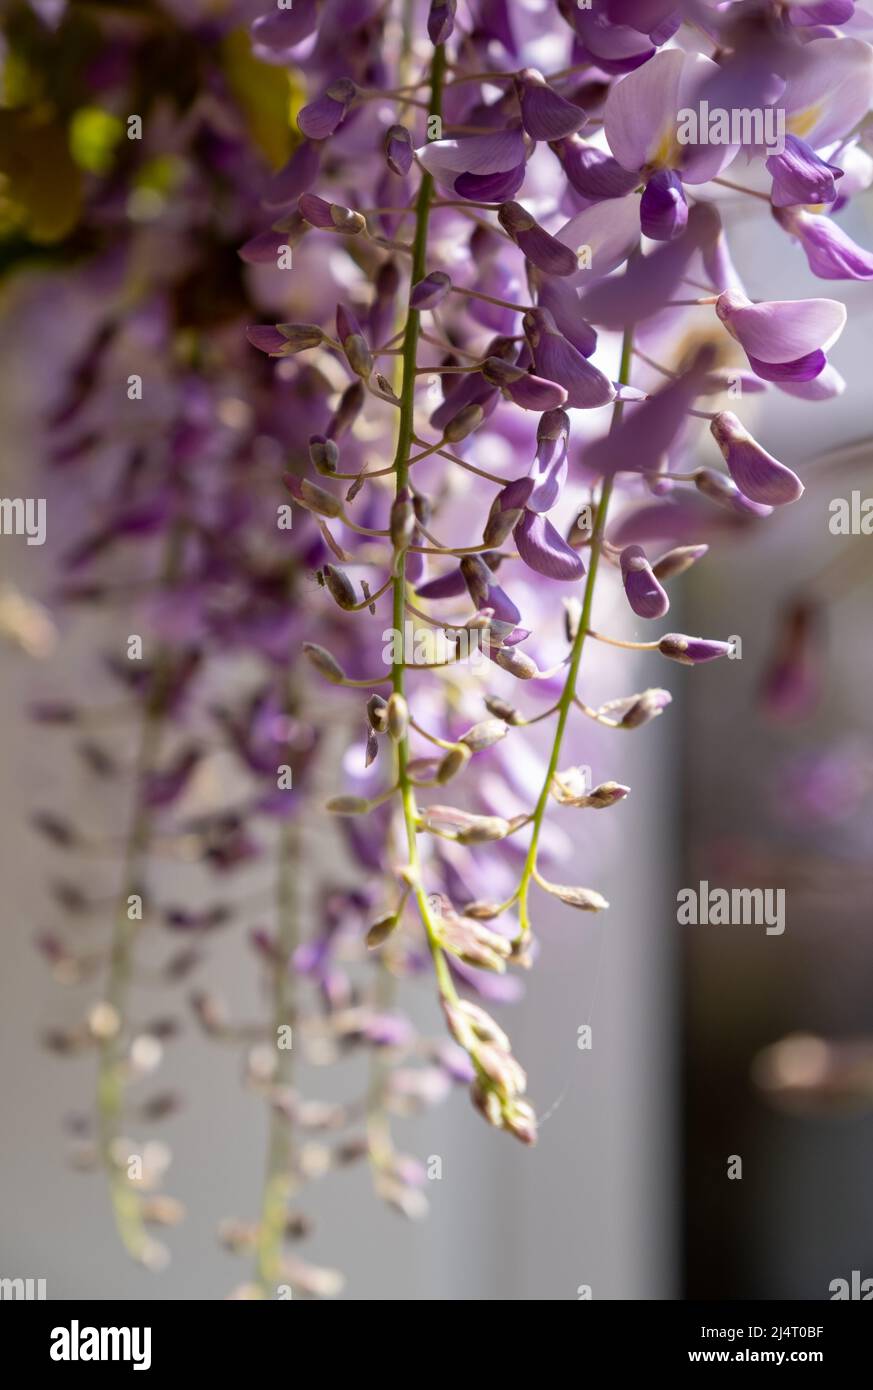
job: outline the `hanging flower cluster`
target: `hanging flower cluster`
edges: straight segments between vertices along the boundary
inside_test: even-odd
[[[250,343],[277,360],[312,351],[346,382],[326,428],[313,416],[309,468],[285,480],[296,507],[312,513],[333,555],[324,582],[351,625],[392,635],[381,664],[347,666],[324,642],[303,648],[318,673],[359,700],[366,756],[327,808],[355,823],[356,836],[403,827],[388,864],[394,887],[369,944],[385,951],[396,935],[423,928],[448,1029],[470,1058],[473,1102],[491,1124],[532,1143],[537,1129],[524,1074],[501,1027],[467,996],[459,966],[497,975],[532,962],[532,886],[575,908],[596,913],[608,906],[596,888],[555,883],[543,874],[541,841],[550,804],[581,811],[617,806],[629,789],[611,782],[592,788],[564,759],[570,726],[580,715],[620,729],[637,728],[662,713],[670,695],[656,687],[593,709],[579,693],[590,643],[604,641],[692,666],[730,654],[729,642],[666,631],[645,642],[611,637],[592,627],[598,573],[614,569],[636,619],[660,623],[670,611],[669,584],[706,554],[708,540],[726,528],[756,524],[803,494],[802,480],[755,439],[727,402],[773,388],[816,401],[845,387],[826,355],[846,323],[844,304],[828,296],[763,302],[748,296],[729,257],[720,204],[764,205],[821,279],[869,279],[871,258],[831,219],[872,177],[861,133],[873,90],[873,49],[852,33],[852,9],[737,3],[717,8],[612,0],[590,9],[565,0],[534,10],[496,0],[415,8],[404,30],[384,5],[313,3],[258,18],[251,35],[266,59],[306,70],[307,99],[296,120],[301,139],[264,200],[273,221],[241,249],[248,263],[291,267],[283,303],[297,307],[319,262],[336,267],[337,303],[307,320],[252,325]],[[537,793],[505,802],[494,792],[532,723],[554,729]],[[461,664],[476,665],[482,717],[464,728]],[[417,641],[422,629],[447,639],[448,651]],[[553,650],[555,615],[565,627],[565,650]]]
[[[519,997],[519,974],[534,962],[537,891],[585,914],[609,908],[578,851],[591,810],[619,819],[629,787],[585,774],[589,734],[642,729],[671,703],[660,673],[729,656],[729,642],[668,630],[674,584],[718,543],[802,497],[803,482],[742,423],[746,400],[774,390],[815,402],[846,389],[828,354],[847,318],[839,299],[760,300],[747,293],[731,261],[725,229],[738,206],[758,215],[805,273],[830,282],[871,279],[873,258],[835,219],[873,180],[864,127],[873,91],[873,53],[849,0],[809,6],[741,0],[713,7],[656,0],[547,1],[177,0],[127,10],[19,0],[5,22],[15,88],[0,115],[4,216],[14,254],[76,259],[41,285],[35,313],[54,335],[60,285],[71,343],[48,422],[48,483],[67,519],[58,604],[114,614],[107,677],[123,690],[120,751],[109,739],[109,712],[67,691],[40,691],[36,717],[69,728],[124,834],[103,841],[52,805],[36,821],[59,854],[121,854],[121,882],[86,886],[65,872],[54,891],[65,925],[41,941],[57,977],[97,988],[83,1020],[50,1036],[57,1049],[98,1052],[97,1126],[75,1119],[90,1158],[107,1172],[118,1229],[132,1255],[155,1265],[164,1257],[147,1228],[178,1219],[178,1205],[158,1192],[167,1150],[125,1139],[129,1123],[158,1121],[179,1103],[169,1090],[134,1105],[131,1093],[178,1026],[165,1009],[139,1023],[137,985],[186,982],[214,930],[240,927],[264,975],[264,1016],[238,1025],[199,980],[190,1004],[214,1042],[247,1045],[246,1081],[270,1107],[267,1173],[257,1218],[224,1222],[224,1245],[255,1260],[240,1297],[334,1293],[340,1276],[291,1255],[286,1246],[309,1229],[298,1199],[305,1182],[365,1158],[380,1196],[409,1217],[424,1210],[422,1164],[394,1147],[390,1118],[415,1114],[463,1084],[487,1123],[532,1144],[538,1129],[524,1071],[492,1009]],[[365,1050],[371,1058],[367,1095],[328,1105],[308,1094],[309,1069]],[[411,977],[434,979],[447,1035],[421,1038],[398,1004],[398,988]],[[653,662],[652,685],[599,701],[589,692],[614,652]],[[625,595],[634,641],[595,627],[603,584]],[[104,916],[112,933],[101,950],[81,947],[73,924]],[[144,947],[161,938],[180,943],[155,967]],[[127,634],[143,632],[143,655],[131,657]]]

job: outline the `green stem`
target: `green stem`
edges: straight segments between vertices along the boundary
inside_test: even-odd
[[[292,1173],[294,1152],[293,1132],[290,1119],[271,1105],[266,1170],[256,1245],[256,1275],[264,1297],[273,1297],[281,1280],[282,1247],[287,1223],[288,1205],[294,1186]],[[301,853],[299,822],[282,825],[279,833],[276,890],[278,926],[272,985],[273,1019],[273,1045],[278,1046],[279,1029],[286,1026],[293,1028],[296,1021],[296,981],[290,964],[299,941],[300,907],[297,888]],[[293,1078],[293,1053],[291,1048],[278,1048],[278,1058],[273,1083],[274,1088],[290,1088]]]
[[[558,717],[552,749],[544,782],[533,816],[531,839],[518,890],[519,914],[519,929],[516,944],[523,943],[529,936],[531,928],[528,904],[529,886],[536,869],[538,847],[541,830],[551,791],[551,785],[559,763],[565,730],[576,693],[576,682],[590,623],[596,581],[603,545],[607,514],[613,488],[613,477],[604,479],[595,519],[589,554],[589,563],[578,630],[573,644],[566,680],[558,705]],[[629,327],[623,335],[619,375],[620,384],[628,384],[633,347],[633,331]],[[616,429],[622,417],[624,401],[617,399],[613,408],[611,430]]]
[[[122,886],[115,913],[104,1002],[108,1007],[111,1024],[99,1045],[97,1092],[98,1144],[101,1160],[108,1175],[110,1199],[117,1231],[125,1248],[134,1259],[145,1260],[153,1243],[142,1219],[140,1196],[130,1182],[116,1150],[123,1115],[126,1055],[125,1032],[127,1001],[138,921],[129,917],[129,897],[141,891],[154,824],[154,813],[145,800],[145,779],[157,764],[161,748],[167,699],[173,670],[172,655],[163,647],[156,655],[153,685],[145,712],[135,774],[135,806],[123,856]],[[178,526],[169,537],[162,584],[170,586],[180,570],[184,532]]]
[[[418,814],[414,791],[408,771],[410,757],[409,740],[406,735],[397,746],[398,783],[407,841],[413,892],[426,933],[440,992],[449,1001],[455,1001],[457,996],[448,965],[439,943],[437,930],[421,880],[417,840]],[[420,332],[420,311],[409,309],[402,344],[402,377],[397,445],[394,461],[397,496],[408,486],[409,458],[414,432],[415,391],[417,376],[417,350]],[[412,252],[411,280],[413,284],[424,277],[426,269],[427,238],[433,191],[433,179],[424,171],[416,202],[416,221]],[[430,114],[440,116],[446,60],[445,50],[442,45],[435,49],[431,70]],[[406,598],[405,559],[404,553],[398,558],[393,591],[393,624],[396,632],[403,633]],[[391,677],[394,692],[404,696],[405,669],[402,659],[394,662]]]

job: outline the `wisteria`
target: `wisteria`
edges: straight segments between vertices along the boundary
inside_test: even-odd
[[[88,810],[39,805],[33,822],[58,856],[102,861],[97,880],[64,871],[53,892],[61,924],[39,943],[59,979],[92,992],[78,1023],[48,1035],[54,1050],[95,1052],[94,1114],[75,1117],[80,1164],[104,1171],[120,1238],[135,1259],[159,1268],[167,1253],[149,1232],[183,1215],[162,1189],[168,1149],[128,1138],[129,1123],[156,1124],[182,1103],[171,1089],[133,1100],[180,1029],[176,1004],[141,1018],[141,980],[187,989],[187,1013],[215,1043],[245,1049],[245,1081],[269,1113],[264,1186],[250,1213],[222,1221],[223,1245],[250,1261],[236,1297],[336,1294],[342,1278],[288,1248],[308,1231],[305,1184],[359,1160],[369,1163],[377,1195],[408,1217],[425,1211],[421,1161],[396,1149],[391,1117],[419,1113],[462,1085],[488,1125],[533,1145],[538,1121],[523,1065],[492,1010],[536,988],[537,922],[554,898],[570,932],[609,909],[589,847],[589,811],[620,819],[632,787],[583,767],[592,733],[610,740],[669,716],[673,673],[733,656],[730,635],[670,630],[671,597],[705,568],[710,547],[755,530],[805,494],[799,464],[767,449],[767,393],[829,401],[847,388],[828,356],[848,318],[841,298],[752,299],[730,258],[731,219],[749,216],[825,288],[873,278],[873,254],[850,239],[838,216],[873,180],[868,121],[873,85],[869,21],[850,1],[692,0],[447,0],[239,0],[91,6],[13,4],[5,25],[11,87],[2,115],[3,215],[23,258],[36,245],[50,262],[31,312],[48,323],[57,285],[84,284],[46,414],[45,484],[68,520],[50,603],[62,624],[106,611],[113,629],[83,689],[35,689],[34,719],[73,733],[93,786]],[[261,1016],[239,1020],[208,985],[206,942],[217,932],[240,931],[263,986]],[[766,689],[772,707],[802,706],[813,680],[814,612],[800,600],[788,616]],[[370,1061],[365,1093],[332,1103],[307,1094],[312,1070],[365,1051]],[[446,1033],[422,1037],[403,1010],[410,979],[436,994]],[[72,924],[80,917],[109,926],[99,948],[83,948]],[[613,657],[629,661],[627,682],[596,695]],[[624,595],[626,621],[610,632],[605,596]],[[50,266],[57,246],[76,256],[75,269]],[[763,442],[743,422],[752,399]]]

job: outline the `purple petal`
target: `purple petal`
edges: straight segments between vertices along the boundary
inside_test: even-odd
[[[658,170],[649,179],[642,197],[640,207],[641,231],[649,238],[660,241],[670,241],[683,232],[688,222],[688,207],[680,177],[673,170]]]
[[[529,470],[528,479],[533,484],[525,503],[530,511],[541,513],[550,510],[556,503],[567,478],[568,458],[569,419],[562,410],[554,410],[543,416],[538,432],[538,445],[535,458]]]
[[[624,589],[631,608],[637,616],[647,619],[661,618],[669,610],[669,600],[665,591],[655,576],[641,546],[633,544],[627,547],[621,552],[620,563]]]
[[[456,568],[437,578],[433,579],[418,587],[416,591],[419,598],[433,600],[461,596],[467,591],[465,582],[460,568]]]
[[[588,144],[577,135],[553,146],[571,186],[583,197],[592,202],[623,197],[630,193],[640,182],[637,170],[627,171],[616,159],[593,145]]]
[[[777,219],[787,231],[798,239],[806,255],[810,269],[820,278],[831,280],[873,280],[873,254],[860,247],[836,224],[828,216],[812,214],[799,210],[786,213],[776,213]]]
[[[553,279],[544,279],[538,293],[538,306],[550,312],[558,329],[584,357],[591,357],[597,347],[597,333],[584,316],[577,290],[569,286],[565,282]]]
[[[416,153],[423,167],[434,176],[452,182],[459,175],[466,173],[480,175],[503,173],[516,169],[525,162],[526,152],[522,133],[516,129],[497,131],[491,134],[468,136],[431,142],[419,148]]]
[[[776,386],[785,393],[797,398],[816,401],[834,398],[844,393],[847,383],[831,364],[827,363],[817,377],[804,381],[776,381]]]
[[[754,371],[765,380],[779,384],[787,382],[806,382],[814,379],[821,374],[827,362],[825,354],[820,350],[816,350],[790,362],[776,363],[763,362],[749,355],[748,359]]]
[[[509,201],[502,204],[498,211],[498,218],[504,229],[532,263],[548,275],[565,276],[575,274],[579,267],[577,256],[569,247],[545,231],[519,203]]]
[[[766,168],[773,178],[772,201],[775,207],[781,208],[795,205],[832,203],[837,195],[836,180],[843,177],[843,171],[821,159],[809,145],[798,137],[790,133],[785,136],[785,150],[766,159]]]
[[[662,466],[664,458],[686,420],[688,409],[704,386],[711,359],[704,353],[684,375],[659,390],[641,404],[626,406],[620,423],[604,437],[588,446],[583,455],[586,468],[599,475],[609,476],[621,471],[655,472]]]
[[[527,164],[523,162],[510,170],[480,175],[469,173],[460,174],[455,180],[453,187],[458,196],[475,201],[492,202],[503,202],[518,192],[524,182]]]
[[[441,303],[453,286],[450,277],[443,272],[434,271],[415,284],[411,289],[409,303],[411,308],[420,311],[434,308]]]
[[[582,309],[593,323],[611,329],[622,329],[651,316],[663,308],[677,293],[692,257],[702,242],[704,231],[711,232],[711,220],[706,216],[705,205],[699,205],[691,211],[685,233],[673,241],[659,245],[652,254],[631,258],[624,274],[601,281],[583,294]],[[703,211],[705,222],[698,216]]]
[[[626,170],[638,170],[654,162],[660,151],[672,144],[679,101],[679,85],[685,60],[682,51],[674,49],[658,53],[645,64],[611,87],[604,111],[604,132],[613,155]]]
[[[728,330],[750,356],[766,363],[789,363],[820,349],[825,352],[838,338],[845,324],[847,315],[845,306],[835,300],[825,299],[811,299],[792,301],[773,301],[753,304],[737,291],[727,291],[720,296],[715,308],[718,316]]]
[[[411,135],[407,128],[396,123],[387,130],[385,141],[385,150],[387,163],[392,172],[400,177],[404,177],[408,174],[413,162],[413,148]]]
[[[532,348],[537,374],[562,385],[567,391],[567,404],[573,407],[586,409],[606,405],[615,398],[615,388],[606,376],[583,357],[581,353],[557,331],[553,320],[547,310],[535,309],[526,314],[524,321],[525,331]]]
[[[255,20],[251,27],[252,37],[255,43],[275,53],[281,53],[295,46],[316,30],[318,17],[316,0],[295,0],[293,8],[281,10]]]
[[[580,556],[560,535],[545,516],[526,510],[514,533],[519,555],[532,570],[549,578],[565,581],[578,580],[585,574],[585,567]]]
[[[264,204],[269,208],[278,207],[294,201],[303,193],[307,191],[318,176],[321,160],[321,146],[305,140],[297,147],[286,165],[269,182],[264,197]]]
[[[754,501],[772,506],[784,505],[798,500],[804,491],[803,484],[793,472],[766,452],[744,428],[738,418],[731,412],[721,412],[712,420],[710,428],[734,481],[744,495]]]
[[[266,353],[273,356],[286,355],[290,350],[289,340],[274,325],[254,325],[246,328],[246,337],[253,346]]]
[[[321,140],[329,138],[336,130],[344,118],[352,101],[356,94],[355,84],[347,79],[341,79],[334,83],[315,101],[303,107],[297,117],[298,127],[303,135],[312,140]]]
[[[576,215],[556,233],[556,238],[568,245],[580,261],[584,259],[573,284],[581,284],[597,276],[604,276],[621,264],[639,243],[639,198],[634,194],[590,206]]]
[[[520,94],[520,102],[523,127],[534,140],[549,141],[561,139],[576,133],[586,122],[586,113],[579,107],[568,101],[552,89],[536,69],[525,69],[518,76],[516,84]]]

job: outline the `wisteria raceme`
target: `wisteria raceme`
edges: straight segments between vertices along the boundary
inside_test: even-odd
[[[472,2],[467,8],[435,3],[415,16],[399,49],[385,49],[380,17],[362,14],[355,55],[343,61],[328,46],[337,11],[324,6],[317,43],[289,56],[306,60],[310,97],[297,122],[302,140],[323,140],[321,171],[297,206],[313,228],[298,245],[309,266],[319,254],[308,241],[340,226],[335,214],[312,212],[341,202],[358,275],[343,297],[364,309],[387,256],[406,273],[410,289],[398,293],[393,333],[340,335],[348,367],[366,386],[371,448],[343,447],[337,477],[354,481],[332,519],[322,503],[322,534],[365,573],[394,634],[449,633],[448,654],[421,659],[401,640],[364,680],[320,654],[317,664],[337,684],[390,694],[410,716],[390,732],[391,759],[367,753],[369,803],[384,828],[398,827],[390,937],[423,928],[446,1017],[474,1068],[473,1101],[488,1121],[530,1143],[536,1131],[520,1067],[495,1063],[490,1028],[460,1026],[457,962],[499,974],[530,959],[533,884],[574,907],[606,907],[596,890],[555,886],[541,869],[541,836],[551,799],[569,803],[558,772],[569,729],[580,713],[617,727],[636,727],[664,708],[653,693],[592,711],[577,693],[591,641],[605,641],[693,666],[730,653],[729,642],[674,633],[632,643],[594,631],[592,617],[600,571],[617,568],[635,618],[656,621],[669,611],[668,584],[703,557],[725,511],[736,524],[757,524],[804,492],[799,476],[760,446],[736,414],[711,400],[728,386],[767,391],[769,384],[816,400],[839,389],[826,355],[845,325],[846,308],[834,299],[752,300],[731,265],[719,206],[725,188],[767,204],[822,278],[866,278],[866,259],[821,206],[846,201],[849,154],[857,150],[866,187],[873,169],[856,132],[873,93],[873,53],[868,45],[799,8],[771,16],[740,3],[686,16],[682,5],[609,4],[596,13],[565,2],[539,9]],[[486,750],[489,762],[511,757],[528,724],[552,722],[553,735],[536,800],[516,813],[477,804],[478,741],[463,743],[451,719],[424,720],[458,689],[472,623],[493,662],[479,677],[488,708],[508,725],[508,737]],[[580,586],[568,645],[557,667],[541,655],[568,586]],[[495,902],[491,881],[504,844],[524,845],[516,883]],[[496,473],[490,465],[493,438],[530,449],[528,473]],[[670,330],[692,310],[701,317],[694,359],[676,361]],[[431,804],[428,792],[448,776],[467,787],[468,808]],[[655,514],[675,548],[652,562],[642,541]],[[707,446],[698,421],[707,420],[728,471],[690,461]],[[328,587],[350,622],[368,623],[367,608],[333,582]],[[462,883],[445,843],[476,848]],[[366,98],[377,51],[382,65],[380,112]],[[585,504],[591,519],[562,532],[546,514],[559,510],[564,522]],[[549,71],[533,61],[546,31],[555,39]],[[463,898],[492,902],[485,932]],[[523,682],[530,713],[506,700],[514,678]],[[524,412],[541,414],[535,448]],[[577,808],[614,804],[582,797],[568,798]],[[466,505],[457,517],[450,500],[463,486]],[[716,131],[704,127],[712,111],[724,118]],[[632,505],[623,520],[611,514],[622,500]],[[387,930],[377,921],[369,938],[378,944]],[[302,481],[293,495],[312,509]],[[646,511],[646,492],[664,500]]]
[[[669,711],[662,673],[731,656],[730,640],[662,629],[671,604],[713,547],[801,498],[805,482],[755,438],[744,419],[749,399],[766,438],[768,392],[826,401],[847,388],[828,356],[847,320],[833,284],[873,278],[873,258],[836,220],[873,178],[865,124],[873,94],[873,50],[846,7],[610,0],[589,9],[570,1],[401,0],[233,0],[223,8],[178,0],[128,26],[61,4],[51,22],[22,2],[9,24],[9,44],[22,73],[38,59],[60,75],[69,44],[84,35],[93,58],[49,117],[41,105],[2,113],[24,152],[42,120],[54,121],[62,152],[75,114],[98,107],[110,121],[74,176],[78,192],[72,223],[54,209],[52,168],[30,180],[21,159],[0,150],[14,228],[26,245],[71,241],[103,311],[86,317],[49,422],[48,474],[82,479],[60,596],[67,603],[114,599],[111,560],[142,555],[140,620],[154,646],[139,667],[114,651],[110,666],[142,728],[128,791],[132,813],[109,945],[99,960],[83,961],[53,934],[41,944],[58,975],[102,980],[82,1027],[54,1043],[97,1048],[99,1077],[94,1158],[107,1170],[119,1230],[135,1257],[159,1261],[146,1226],[178,1211],[128,1179],[122,1142],[129,1087],[172,1030],[165,1018],[137,1029],[131,1000],[141,944],[131,902],[185,947],[164,969],[173,983],[197,965],[189,943],[238,921],[265,983],[265,1016],[236,1025],[206,988],[191,997],[196,1020],[212,1039],[249,1045],[245,1077],[270,1110],[269,1155],[258,1217],[223,1224],[222,1242],[255,1263],[238,1297],[271,1297],[281,1283],[311,1297],[336,1293],[341,1279],[288,1253],[309,1227],[298,1202],[309,1177],[367,1159],[378,1194],[408,1217],[423,1212],[422,1165],[394,1147],[390,1119],[423,1111],[461,1083],[488,1124],[530,1145],[538,1135],[525,1072],[492,1009],[513,1001],[536,957],[536,914],[560,913],[569,932],[609,909],[586,849],[588,811],[619,824],[630,787],[610,777],[592,788],[578,765],[585,731],[636,732]],[[827,280],[827,294],[772,299],[743,284],[730,257],[731,214],[739,204],[794,262],[800,282]],[[788,613],[765,693],[773,710],[805,708],[815,681],[816,610],[800,601]],[[310,1061],[335,1063],[366,1048],[372,1069],[365,1103],[327,1104],[303,1094],[284,1028]],[[163,850],[188,854],[211,884],[207,908],[164,899],[157,859]],[[651,687],[593,702],[591,672],[608,655],[655,664]],[[432,981],[448,1033],[420,1038],[400,1008],[398,980]],[[155,50],[164,56],[138,139],[124,140],[120,117],[141,98],[133,75]],[[57,852],[90,852],[89,835],[54,807],[36,821]],[[132,352],[150,394],[151,434],[117,400]],[[48,691],[35,712],[44,721],[80,728],[84,710]],[[626,602],[629,637],[598,628],[604,588]],[[590,882],[569,884],[552,832],[553,810]],[[226,885],[257,869],[257,908]],[[214,743],[233,767],[205,792]],[[65,880],[57,899],[66,913],[90,898]],[[228,658],[239,658],[251,678],[222,683]],[[159,1119],[173,1104],[153,1098],[142,1117]],[[323,867],[340,842],[348,872]],[[91,772],[112,759],[90,741]]]

